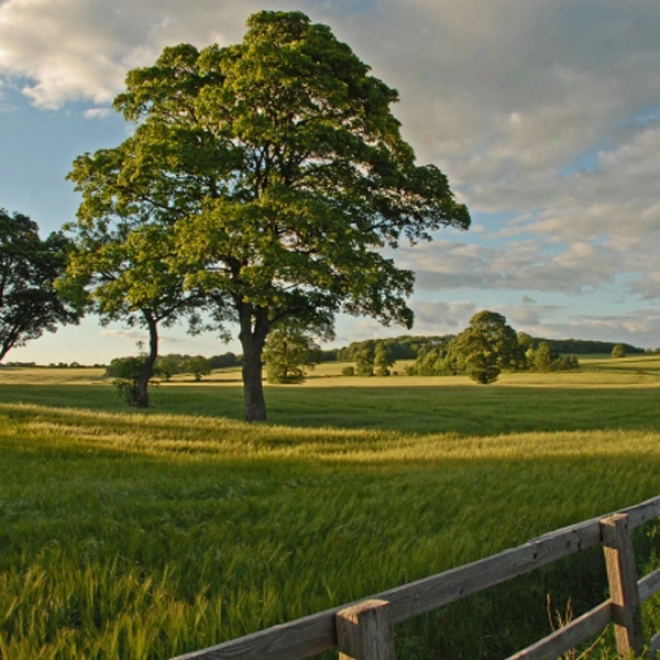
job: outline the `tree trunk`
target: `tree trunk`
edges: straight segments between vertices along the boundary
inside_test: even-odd
[[[262,379],[262,355],[268,330],[268,314],[266,309],[262,308],[253,309],[251,305],[244,303],[239,310],[241,329],[239,337],[243,348],[243,366],[242,370],[245,408],[245,419],[250,422],[257,421],[266,421],[266,405],[264,395]],[[255,317],[254,330],[252,326],[252,320],[253,310]]]
[[[148,384],[153,374],[153,370],[158,353],[158,340],[157,323],[150,314],[144,313],[149,331],[149,352],[136,382],[134,406],[140,408],[149,408],[149,403]]]

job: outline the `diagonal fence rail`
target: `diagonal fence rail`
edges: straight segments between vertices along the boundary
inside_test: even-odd
[[[179,656],[172,660],[301,660],[334,648],[338,649],[340,660],[395,660],[393,624],[441,607],[597,545],[603,544],[611,597],[600,605],[529,647],[506,660],[553,660],[614,622],[618,651],[621,657],[642,653],[641,603],[660,590],[660,570],[637,580],[631,533],[633,529],[660,516],[660,496],[606,516],[592,519],[548,533],[520,546],[463,566],[388,590],[354,603],[340,606],[214,646]],[[660,634],[651,639],[651,652],[660,647]]]

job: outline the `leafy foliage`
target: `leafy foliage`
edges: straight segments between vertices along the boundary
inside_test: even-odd
[[[446,361],[459,373],[465,373],[478,383],[487,384],[495,381],[503,369],[516,369],[525,365],[525,358],[516,333],[507,323],[503,315],[489,311],[482,311],[472,317],[467,328],[449,343]]]
[[[177,354],[167,354],[157,358],[154,369],[154,373],[165,378],[166,382],[169,382],[172,376],[185,372],[184,371],[186,360],[184,356]]]
[[[291,384],[304,382],[306,374],[306,369],[312,369],[319,361],[319,347],[314,341],[310,334],[302,329],[285,325],[273,330],[269,335],[263,355],[266,368],[268,382],[280,384]]]
[[[376,375],[383,376],[390,376],[390,368],[394,365],[395,361],[392,356],[385,342],[378,342],[375,347],[374,352],[374,366],[376,369]]]
[[[211,373],[212,369],[209,359],[201,355],[197,355],[186,360],[184,369],[188,373],[192,373],[196,382],[201,381],[202,377]]]
[[[166,227],[153,222],[136,207],[125,207],[120,200],[125,184],[118,169],[122,147],[115,153],[100,150],[94,157],[86,155],[77,158],[68,178],[76,182],[76,189],[84,195],[78,211],[78,222],[67,226],[75,240],[75,248],[70,254],[66,272],[60,283],[61,292],[80,306],[84,306],[100,315],[103,324],[120,319],[130,327],[143,326],[149,331],[149,349],[136,382],[134,406],[149,407],[147,387],[153,374],[158,353],[158,325],[171,326],[183,315],[188,315],[192,332],[199,330],[199,319],[196,308],[203,303],[197,291],[184,290],[184,277],[168,267],[166,259],[174,249],[172,237]]]
[[[613,348],[611,354],[613,359],[614,358],[622,358],[626,357],[626,348],[624,344],[616,344]]]
[[[106,369],[106,375],[114,377],[113,384],[117,389],[120,395],[129,405],[134,406],[139,405],[139,380],[143,372],[144,366],[147,356],[143,354],[138,356],[131,356],[113,359]]]
[[[539,342],[523,332],[516,333],[506,322],[505,317],[494,312],[482,311],[472,317],[468,327],[456,337],[446,336],[422,345],[414,364],[408,366],[406,370],[409,375],[419,375],[426,376],[456,374],[466,374],[478,383],[487,384],[495,381],[502,370],[519,371],[523,370],[544,371],[570,370],[580,368],[576,355],[561,357],[550,342]]]
[[[528,349],[527,354],[530,369],[539,372],[562,371],[578,369],[579,365],[578,358],[574,355],[562,357],[550,343],[542,341],[536,350],[532,349]]]
[[[354,357],[356,365],[356,375],[361,376],[366,376],[370,377],[374,375],[374,361],[375,353],[374,348],[375,342],[371,340],[362,342]]]
[[[51,233],[43,242],[39,237],[37,224],[25,215],[16,213],[9,215],[4,209],[0,209],[0,361],[12,348],[23,346],[27,341],[38,338],[46,331],[55,332],[58,324],[78,323],[81,313],[75,305],[60,299],[54,283],[64,270],[71,245],[61,233]]]
[[[169,267],[185,275],[187,287],[200,287],[212,305],[215,322],[238,321],[242,345],[246,417],[251,420],[265,419],[266,412],[261,383],[262,353],[269,330],[285,320],[331,323],[337,311],[372,316],[384,322],[412,326],[413,316],[405,301],[413,287],[413,272],[399,268],[381,251],[383,247],[396,248],[402,238],[412,241],[430,239],[431,233],[444,226],[467,229],[471,221],[466,207],[455,202],[445,176],[434,165],[416,166],[414,152],[401,137],[398,123],[389,110],[398,93],[373,76],[347,45],[338,41],[327,26],[314,24],[301,12],[263,12],[251,15],[243,42],[226,48],[211,46],[200,51],[188,44],[165,49],[154,66],[129,72],[126,92],[118,96],[114,106],[137,125],[134,134],[117,149],[104,151],[85,161],[91,176],[111,162],[111,186],[101,179],[87,207],[96,217],[109,203],[117,213],[162,224],[175,241]]]

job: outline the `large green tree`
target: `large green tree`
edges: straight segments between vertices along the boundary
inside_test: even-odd
[[[456,203],[444,174],[433,165],[417,166],[412,148],[400,137],[399,124],[389,109],[398,94],[374,76],[347,45],[338,41],[327,26],[312,23],[300,12],[263,12],[250,16],[244,42],[228,47],[211,46],[200,51],[188,44],[166,48],[154,66],[129,72],[126,92],[117,97],[114,107],[137,126],[133,135],[113,154],[120,154],[122,187],[112,189],[113,203],[170,225],[179,245],[169,264],[186,275],[188,286],[201,287],[213,302],[216,321],[237,321],[243,350],[243,374],[246,416],[249,421],[267,418],[262,383],[262,354],[269,331],[282,322],[329,323],[339,311],[412,326],[413,315],[406,302],[415,281],[412,271],[398,268],[382,248],[396,248],[401,240],[429,239],[442,225],[466,229],[471,222],[466,206]]]
[[[478,383],[487,384],[495,381],[503,369],[517,369],[526,367],[524,348],[519,342],[515,330],[506,323],[506,318],[501,314],[485,310],[474,315],[470,320],[468,327],[453,339],[448,346],[446,361],[454,366],[456,372],[465,373]]]
[[[58,323],[77,323],[81,314],[74,305],[60,298],[53,283],[62,273],[66,265],[67,253],[71,247],[69,242],[60,232],[52,233],[44,240],[40,239],[37,224],[28,217],[18,213],[11,214],[0,208],[0,362],[11,348],[23,346],[28,341],[40,337],[44,331],[55,332]]]

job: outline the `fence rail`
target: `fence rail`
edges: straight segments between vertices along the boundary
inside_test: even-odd
[[[605,602],[533,645],[512,656],[508,660],[551,660],[593,636],[613,621],[615,625],[618,652],[624,657],[632,651],[639,654],[642,648],[640,603],[660,591],[660,569],[637,581],[631,530],[660,516],[660,496],[606,516],[592,519],[543,535],[520,546],[463,566],[385,591],[365,599],[337,607],[211,647],[179,656],[172,660],[303,660],[324,651],[338,648],[340,660],[395,660],[392,625],[443,606],[530,572],[538,568],[599,544],[604,546],[611,597]],[[660,634],[651,640],[651,648],[660,647]]]

